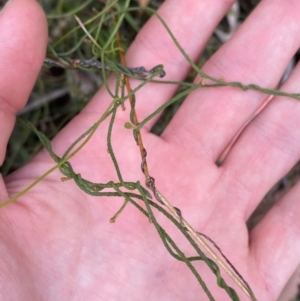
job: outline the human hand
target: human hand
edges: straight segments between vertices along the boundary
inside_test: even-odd
[[[240,127],[265,99],[265,95],[252,91],[245,92],[229,87],[217,89],[201,89],[191,93],[160,138],[148,132],[155,121],[148,122],[142,129],[143,140],[148,153],[148,166],[159,188],[172,203],[181,209],[186,219],[199,231],[211,237],[221,248],[251,286],[259,300],[275,300],[299,261],[299,217],[300,205],[297,201],[300,187],[296,186],[270,210],[266,217],[248,234],[246,221],[267,191],[288,171],[299,158],[300,149],[299,102],[287,98],[276,99],[248,126],[221,167],[214,165],[217,158]],[[16,202],[0,210],[1,239],[0,250],[1,292],[4,300],[199,300],[202,294],[197,282],[185,265],[169,256],[151,223],[129,205],[114,225],[107,222],[120,207],[120,201],[93,197],[85,194],[71,181],[60,183],[61,174],[56,170]],[[272,1],[264,0],[237,32],[205,65],[203,70],[212,76],[275,88],[288,62],[299,46],[300,1]],[[24,106],[44,58],[47,38],[45,15],[34,0],[14,0],[0,13],[0,28],[1,100],[0,119],[2,124],[0,159],[3,163],[7,141],[14,124],[16,112]],[[203,49],[209,37],[233,1],[222,1],[168,0],[160,7],[159,12],[190,57],[195,60]],[[127,53],[127,66],[164,64],[167,74],[166,79],[182,81],[188,70],[188,65],[155,16],[144,27]],[[99,129],[85,148],[71,160],[74,169],[91,181],[106,182],[116,177],[106,149],[105,126]],[[97,120],[111,100],[105,90],[101,89],[82,112],[67,125],[53,141],[53,148],[60,156],[74,140]],[[141,174],[139,154],[130,132],[123,127],[128,118],[128,112],[119,111],[115,123],[116,133],[113,141],[125,180],[134,180]],[[20,191],[53,165],[53,160],[43,150],[27,165],[0,182],[1,202]],[[172,86],[148,84],[136,94],[138,115],[141,120],[172,96],[176,88]],[[298,92],[299,65],[282,87],[284,91]],[[207,273],[210,288],[216,282],[205,268],[200,275]],[[216,291],[216,300],[227,300],[223,292]],[[197,264],[197,270],[204,266]]]

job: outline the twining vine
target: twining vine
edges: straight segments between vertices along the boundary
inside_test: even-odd
[[[98,121],[73,142],[60,158],[54,153],[48,138],[34,127],[29,121],[18,119],[19,123],[33,131],[37,136],[56,164],[49,170],[21,192],[0,204],[0,208],[5,206],[15,201],[57,168],[63,174],[62,181],[73,180],[81,191],[95,197],[119,197],[124,200],[122,205],[110,221],[115,222],[118,217],[129,203],[135,207],[153,223],[168,253],[177,260],[184,262],[196,278],[209,300],[215,300],[200,274],[194,266],[192,262],[200,260],[204,262],[215,276],[217,285],[225,291],[232,300],[240,300],[235,290],[228,285],[222,276],[220,266],[225,270],[251,300],[257,300],[252,290],[246,281],[229,261],[214,241],[204,234],[193,229],[183,217],[180,209],[173,206],[158,189],[147,164],[147,152],[143,144],[142,137],[140,130],[145,124],[173,103],[183,98],[196,89],[228,86],[244,90],[256,90],[266,94],[289,97],[300,100],[300,94],[268,89],[252,84],[248,85],[238,82],[228,82],[221,78],[217,79],[203,72],[190,58],[179,43],[163,19],[153,10],[149,8],[136,8],[130,7],[130,0],[126,0],[122,7],[115,1],[107,1],[100,12],[96,12],[95,16],[82,23],[79,17],[75,17],[79,25],[71,30],[49,48],[45,62],[45,66],[56,66],[61,68],[91,70],[101,70],[104,82],[112,98],[110,104]],[[162,65],[155,66],[150,70],[146,70],[143,66],[132,68],[126,66],[124,52],[119,31],[126,14],[138,10],[142,10],[158,18],[175,44],[192,68],[201,78],[200,83],[179,82],[162,80],[166,72]],[[101,124],[106,118],[110,118],[107,134],[107,148],[116,171],[118,178],[118,182],[110,181],[106,183],[92,182],[83,178],[73,168],[69,160],[74,156],[85,146]],[[122,175],[122,166],[119,166],[112,142],[112,138],[117,110],[123,107],[128,99],[130,104],[129,121],[124,126],[133,132],[133,142],[137,144],[140,150],[141,160],[141,170],[145,177],[145,188],[139,181],[135,182],[126,181]],[[135,108],[136,92],[149,82],[155,82],[159,84],[173,84],[183,87],[181,91],[146,117],[140,123]],[[174,240],[156,220],[156,214],[161,214],[176,226],[193,248],[196,255],[188,258],[181,250]],[[71,35],[81,29],[85,33],[73,48],[63,54],[55,51],[56,46],[67,37]],[[90,39],[95,57],[86,59],[70,57],[81,45],[86,38]],[[102,26],[108,22],[113,23],[113,30],[102,46],[97,42]],[[115,92],[110,91],[106,82],[107,76],[106,72],[113,73],[116,78]],[[88,1],[66,14],[71,16],[79,12],[93,1]],[[130,85],[130,78],[140,79],[140,84],[133,90]],[[119,54],[119,62],[113,61],[107,57],[112,52]],[[145,208],[138,204],[136,200],[143,200]],[[217,253],[210,247],[207,242],[211,243],[215,248]],[[153,195],[157,202],[152,201]],[[47,16],[52,19],[56,16]]]

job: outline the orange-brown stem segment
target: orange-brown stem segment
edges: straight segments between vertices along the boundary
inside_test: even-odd
[[[145,149],[143,145],[142,137],[140,131],[137,131],[136,135],[137,139],[137,143],[139,147],[142,160],[143,164],[142,165],[142,169],[146,179],[146,184],[150,179],[150,177],[148,168],[145,155],[146,153]],[[134,103],[133,96],[130,96],[129,99],[130,105],[133,113],[132,114],[133,122],[136,127],[138,124],[138,120],[136,112],[134,108]],[[130,84],[129,77],[125,75],[124,74],[124,79],[126,87],[128,94],[130,94],[132,90]],[[120,62],[125,68],[126,64],[124,51],[120,50]],[[120,49],[123,49],[122,46],[119,32],[117,32],[116,35],[117,40],[119,48]]]

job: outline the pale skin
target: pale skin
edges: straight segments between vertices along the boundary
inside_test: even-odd
[[[299,262],[300,254],[300,201],[300,185],[296,186],[279,201],[249,234],[245,222],[267,192],[298,160],[300,153],[300,106],[298,101],[286,98],[274,99],[268,106],[244,131],[222,166],[218,168],[214,163],[237,131],[254,111],[263,103],[267,96],[251,91],[245,92],[231,88],[202,89],[190,95],[160,138],[148,133],[155,120],[146,124],[142,131],[144,143],[147,149],[149,170],[156,180],[157,187],[173,204],[181,209],[185,217],[194,228],[213,238],[251,286],[258,300],[275,300]],[[1,300],[201,300],[202,292],[194,277],[184,264],[176,261],[167,253],[152,224],[132,206],[127,207],[114,225],[108,222],[123,202],[118,199],[94,198],[83,193],[72,181],[62,182],[60,171],[56,171],[16,202],[0,210],[0,246]],[[287,64],[300,45],[300,1],[264,0],[235,34],[204,66],[204,71],[213,76],[275,88]],[[0,161],[4,160],[7,142],[14,126],[16,113],[25,105],[43,62],[47,40],[47,27],[45,15],[35,0],[14,0],[0,13],[0,103],[1,136]],[[193,60],[198,58],[208,38],[233,1],[166,0],[158,11]],[[183,80],[188,70],[188,65],[156,18],[152,18],[142,30],[130,48],[126,57],[128,66],[143,66],[150,68],[158,64],[164,64],[168,80]],[[81,152],[71,160],[74,169],[90,181],[105,182],[117,178],[106,150],[106,122]],[[124,123],[129,120],[129,103],[126,111],[118,111],[113,141],[125,180],[144,181],[140,168],[140,157],[130,131],[124,128]],[[53,149],[61,156],[71,142],[92,125],[101,115],[111,100],[105,90],[101,89],[82,112],[60,132],[53,141]],[[0,197],[3,202],[24,188],[54,164],[47,152],[41,151],[29,164],[0,181]],[[166,85],[152,86],[148,85],[137,94],[137,112],[140,121],[175,93],[175,87]],[[299,92],[300,67],[297,66],[281,89],[291,92]],[[196,264],[197,269],[207,278],[217,300],[228,300],[227,296],[215,287],[215,281],[203,264]],[[193,255],[184,242],[179,238],[187,255]],[[243,301],[248,299],[237,289]],[[171,235],[179,235],[171,229]]]

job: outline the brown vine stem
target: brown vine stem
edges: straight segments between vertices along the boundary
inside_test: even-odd
[[[146,151],[143,145],[142,138],[140,131],[138,129],[136,136],[137,143],[139,147],[142,160],[142,170],[144,174],[146,179],[146,183],[147,187],[151,189],[155,196],[158,201],[165,205],[180,222],[192,235],[198,243],[204,247],[205,249],[233,280],[249,298],[253,301],[257,301],[255,296],[248,284],[231,270],[226,264],[212,249],[197,232],[188,223],[182,216],[180,210],[172,206],[167,200],[156,188],[154,183],[154,179],[150,176],[149,171],[146,160]],[[132,112],[132,119],[134,126],[138,126],[138,120],[137,115],[135,109],[135,101],[134,96],[130,96],[129,99]],[[116,32],[116,36],[118,45],[120,50],[120,61],[122,66],[126,67],[125,57],[120,38],[119,32]],[[132,90],[130,84],[129,77],[124,74],[124,79],[126,88],[129,95]]]
[[[199,234],[188,223],[182,216],[180,210],[171,205],[165,197],[159,192],[155,186],[154,182],[154,178],[150,177],[149,171],[146,160],[147,153],[143,145],[141,133],[138,129],[135,136],[136,140],[139,147],[142,160],[141,168],[145,176],[146,186],[151,189],[157,200],[161,203],[165,205],[180,222],[192,235],[198,243],[204,247],[204,248],[213,258],[225,271],[241,289],[252,301],[257,301],[256,297],[249,286],[246,281],[237,274],[219,257]],[[129,99],[131,110],[131,116],[134,126],[138,126],[139,124],[137,116],[135,109],[135,99],[133,94]],[[119,48],[120,58],[121,65],[126,66],[125,54],[122,47],[119,31],[116,32],[116,37]],[[124,75],[124,79],[126,87],[128,94],[131,94],[132,90],[130,85],[130,81],[128,76]],[[115,19],[112,20],[115,22]]]
[[[150,177],[148,168],[147,163],[145,157],[145,149],[143,145],[142,137],[140,132],[139,129],[136,133],[137,143],[139,147],[142,160],[143,160],[143,170],[146,180],[146,182],[150,180]],[[120,57],[120,62],[125,68],[126,66],[125,54],[122,47],[122,46],[119,32],[117,30],[116,35],[117,41],[120,51],[119,49]],[[134,126],[136,126],[139,124],[137,116],[135,109],[135,102],[134,97],[133,95],[129,97],[129,100],[132,112],[132,117]],[[126,87],[128,93],[129,95],[132,91],[130,84],[130,80],[128,76],[124,75],[124,79]]]

